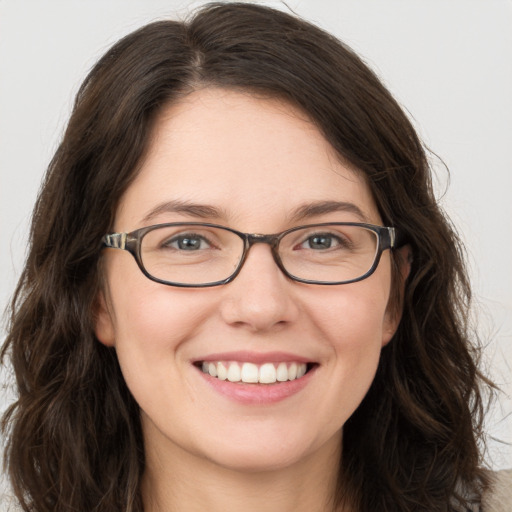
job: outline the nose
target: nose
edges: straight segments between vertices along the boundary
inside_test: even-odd
[[[247,329],[252,332],[263,332],[282,327],[293,322],[298,318],[299,312],[298,302],[294,299],[294,290],[299,284],[294,282],[285,276],[275,262],[269,245],[257,243],[251,247],[240,273],[234,280],[223,287],[224,296],[221,307],[221,314],[224,321],[233,326]]]

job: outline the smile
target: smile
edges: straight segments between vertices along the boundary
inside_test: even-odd
[[[307,363],[285,362],[278,363],[268,362],[261,364],[256,364],[249,362],[223,361],[212,362],[210,361],[203,361],[199,366],[202,372],[220,380],[226,380],[234,383],[239,382],[253,384],[273,384],[277,382],[285,382],[299,379],[306,374],[308,367]]]

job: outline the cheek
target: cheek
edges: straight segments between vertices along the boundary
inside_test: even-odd
[[[202,301],[200,297],[192,298],[185,292],[168,289],[156,285],[150,294],[143,294],[139,287],[139,296],[119,298],[115,304],[116,316],[116,348],[120,357],[123,351],[139,352],[143,353],[145,359],[154,359],[159,361],[160,356],[174,354],[178,357],[183,343],[192,338],[201,326],[209,308],[209,304]]]
[[[330,418],[329,423],[333,431],[343,425],[359,405],[367,392],[375,376],[385,335],[386,313],[389,291],[386,287],[372,287],[372,280],[367,280],[336,290],[332,289],[326,290],[316,302],[311,301],[310,316],[314,321],[319,338],[327,349],[326,354],[325,365],[330,385],[318,407],[323,410],[324,416]]]
[[[343,392],[348,391],[356,396],[360,396],[365,393],[372,381],[379,361],[384,335],[383,329],[385,312],[385,304],[367,297],[361,297],[353,293],[349,300],[338,303],[339,308],[337,312],[331,311],[331,326],[326,336],[330,342],[333,355],[333,361],[336,366],[336,378]]]
[[[344,286],[337,289],[335,287],[324,290],[319,295],[315,301],[312,297],[308,300],[310,316],[315,318],[315,323],[322,332],[324,339],[328,340],[333,349],[341,349],[356,353],[366,346],[376,344],[380,347],[387,322],[387,308],[389,297],[389,286],[385,285],[386,281],[379,286],[375,286],[375,282],[383,281],[377,277],[372,281],[373,276],[366,280]]]
[[[187,341],[195,336],[208,315],[213,301],[207,299],[207,294],[201,294],[196,291],[169,287],[150,281],[137,269],[122,269],[120,264],[111,272],[109,281],[110,299],[114,313],[113,321],[114,345],[123,374],[128,385],[134,394],[144,388],[153,389],[157,386],[167,386],[170,375],[177,375],[176,361],[185,359],[184,349]]]
[[[197,325],[200,320],[201,311],[205,306],[201,303],[200,296],[193,293],[197,291],[170,287],[153,282],[144,276],[131,256],[127,253],[111,255],[118,259],[110,258],[108,267],[110,298],[114,315],[114,327],[117,347],[127,342],[124,340],[132,340],[132,344],[144,346],[148,349],[171,343],[178,334]]]

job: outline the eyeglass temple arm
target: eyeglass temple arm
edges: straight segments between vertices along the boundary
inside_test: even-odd
[[[388,249],[397,249],[406,244],[406,239],[403,233],[399,230],[393,227],[385,227],[380,232],[382,237],[381,240],[383,250]]]
[[[388,228],[389,240],[389,248],[397,249],[407,244],[408,240],[407,239],[407,235],[403,231],[396,228]]]
[[[104,247],[112,248],[125,249],[126,247],[127,233],[111,233],[113,234],[108,234],[103,237],[102,243]]]

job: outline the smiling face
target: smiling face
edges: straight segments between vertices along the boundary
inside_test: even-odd
[[[373,380],[382,346],[389,341],[397,325],[387,312],[391,283],[389,250],[384,252],[376,272],[362,282],[331,286],[310,285],[289,280],[277,267],[268,245],[258,243],[251,248],[240,274],[231,283],[211,288],[179,288],[156,283],[145,277],[128,251],[108,250],[103,253],[106,284],[96,326],[99,341],[115,347],[126,382],[141,409],[146,451],[177,463],[192,458],[238,470],[249,471],[282,468],[308,460],[334,457],[340,446],[343,425],[360,403]],[[304,115],[286,103],[225,90],[205,88],[166,108],[158,118],[149,151],[140,173],[121,199],[113,229],[121,233],[154,224],[173,222],[211,222],[249,233],[275,233],[303,224],[331,222],[359,222],[382,223],[369,189],[360,175],[341,163],[316,127]],[[254,383],[231,382],[241,378]]]

